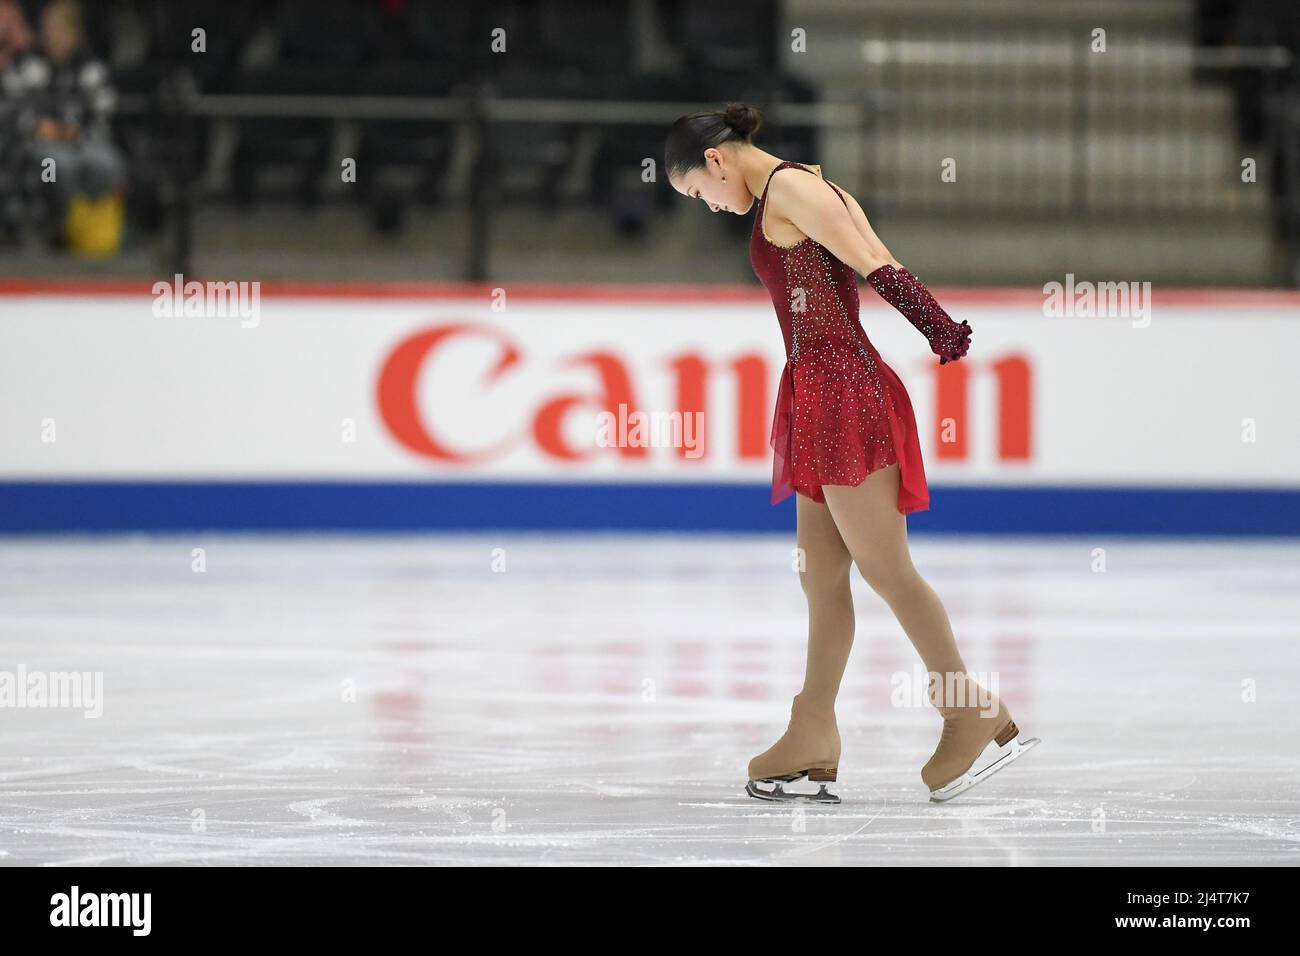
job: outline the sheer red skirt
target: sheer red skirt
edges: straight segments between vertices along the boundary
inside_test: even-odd
[[[897,508],[904,515],[929,508],[929,496],[913,409],[903,382],[876,353],[874,357],[878,374],[864,383],[860,375],[851,380],[821,374],[813,363],[786,364],[781,376],[770,439],[774,454],[771,503],[776,504],[797,492],[824,504],[823,484],[857,486],[871,473],[896,463],[901,467]]]

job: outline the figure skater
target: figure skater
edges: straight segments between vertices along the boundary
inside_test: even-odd
[[[773,301],[787,350],[771,430],[773,458],[772,504],[796,493],[797,544],[803,559],[799,577],[810,610],[805,683],[793,701],[786,734],[749,763],[747,793],[759,799],[840,802],[825,784],[836,780],[841,747],[834,707],[855,633],[849,570],[853,565],[893,612],[928,670],[927,697],[944,718],[940,741],[920,774],[934,801],[950,799],[1009,764],[1039,739],[1023,740],[1005,705],[968,675],[940,598],[911,563],[906,534],[906,515],[930,506],[914,413],[905,386],[870,342],[860,322],[856,273],[925,336],[941,365],[966,355],[972,333],[968,322],[953,322],[919,279],[900,264],[878,238],[855,199],[822,177],[820,168],[783,160],[752,144],[763,118],[756,107],[730,103],[724,110],[696,112],[679,118],[668,133],[664,169],[674,190],[717,211],[745,215],[757,204],[750,244],[751,265]],[[820,785],[816,793],[787,792],[782,785],[804,779]],[[972,768],[992,741],[999,753],[977,771]]]

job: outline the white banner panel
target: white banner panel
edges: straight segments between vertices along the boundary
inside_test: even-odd
[[[0,294],[0,475],[5,479],[365,479],[763,482],[771,478],[770,424],[784,351],[772,305],[760,295],[725,296],[600,292],[512,296],[507,286],[504,308],[494,309],[490,290],[458,297],[261,296],[256,317],[159,316],[150,294]],[[906,384],[915,408],[931,483],[1300,486],[1300,422],[1294,356],[1300,353],[1300,300],[1285,296],[1156,294],[1150,318],[1047,317],[1038,293],[935,293],[950,313],[976,330],[968,358],[940,368],[920,334],[864,285],[862,319],[872,341]],[[619,448],[596,444],[596,415],[619,406],[653,416],[702,411],[703,446]]]

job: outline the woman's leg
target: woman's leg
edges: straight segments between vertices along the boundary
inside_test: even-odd
[[[823,785],[836,778],[841,746],[834,709],[855,632],[850,577],[852,559],[825,505],[798,494],[796,498],[798,571],[809,609],[808,645],[804,686],[792,701],[790,721],[786,731],[774,745],[749,761],[747,793],[766,799],[787,799],[775,790],[753,789],[756,781],[774,781],[805,774]]]
[[[945,722],[938,746],[921,771],[922,781],[931,792],[931,800],[947,800],[1008,764],[1038,739],[1013,742],[1019,731],[1004,704],[970,677],[956,645],[946,611],[934,590],[920,576],[912,564],[906,538],[906,518],[898,512],[899,466],[894,465],[870,474],[858,487],[824,486],[825,499],[843,540],[864,578],[891,608],[931,675],[927,692]],[[972,776],[974,764],[991,740],[1000,747],[1013,746]]]
[[[855,622],[850,584],[851,556],[826,505],[796,494],[797,543],[802,555],[800,582],[807,600],[809,616],[807,657],[805,679],[800,698],[820,709],[833,708],[854,639]]]
[[[949,673],[965,673],[966,667],[958,650],[947,614],[939,597],[913,566],[907,541],[905,516],[898,512],[899,466],[895,464],[872,473],[858,486],[823,486],[826,502],[840,536],[863,578],[887,603],[919,654],[928,672],[939,674],[945,682]]]

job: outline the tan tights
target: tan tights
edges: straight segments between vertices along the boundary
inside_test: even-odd
[[[823,486],[825,505],[797,493],[797,545],[804,550],[805,566],[799,575],[809,606],[808,650],[803,698],[820,706],[833,707],[854,639],[855,621],[850,585],[850,569],[854,564],[873,590],[885,600],[914,646],[928,672],[943,674],[966,671],[941,599],[913,566],[908,548],[905,517],[898,512],[899,465],[893,465],[872,473],[859,486]]]

